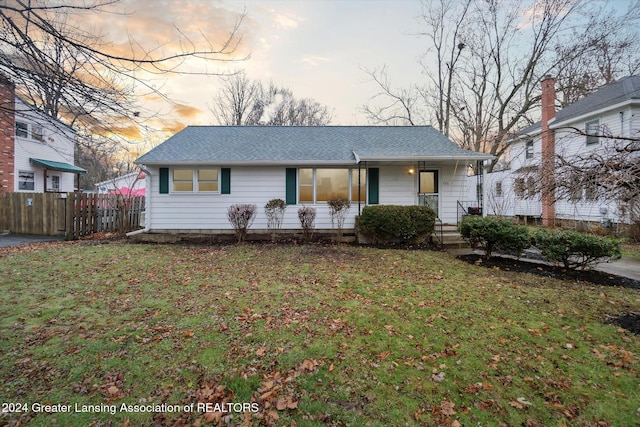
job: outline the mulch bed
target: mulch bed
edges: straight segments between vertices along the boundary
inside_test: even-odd
[[[640,281],[595,270],[572,270],[556,266],[497,256],[485,259],[479,254],[471,254],[458,256],[458,258],[468,263],[483,266],[489,268],[496,268],[501,270],[528,273],[565,280],[573,280],[577,282],[587,282],[593,284],[605,286],[617,286],[640,290]],[[625,313],[616,317],[608,318],[608,322],[615,324],[635,334],[640,335],[640,313]]]

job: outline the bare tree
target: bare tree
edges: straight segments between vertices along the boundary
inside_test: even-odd
[[[126,53],[120,53],[112,48],[105,35],[85,30],[78,25],[87,14],[106,16],[115,13],[113,8],[120,0],[94,0],[59,2],[54,3],[43,0],[13,0],[0,3],[0,72],[16,83],[17,92],[28,102],[48,115],[53,126],[59,125],[59,120],[75,129],[83,147],[81,153],[99,154],[95,151],[104,148],[104,144],[89,146],[107,136],[125,143],[127,133],[140,126],[156,112],[143,110],[137,101],[146,95],[152,94],[170,102],[162,91],[150,83],[149,76],[165,76],[195,73],[183,67],[186,60],[195,59],[217,63],[232,61],[240,40],[238,32],[243,16],[239,16],[228,37],[216,46],[204,36],[197,44],[177,29],[182,36],[179,50],[165,51],[165,46],[145,47],[130,36],[129,40],[130,50]],[[96,157],[106,160],[111,156],[112,146],[108,151]],[[204,68],[196,74],[212,74]]]
[[[548,74],[564,76],[581,61],[593,60],[594,48],[603,53],[598,73],[619,77],[624,65],[637,63],[625,54],[636,41],[631,35],[622,37],[620,31],[634,30],[639,22],[637,8],[630,7],[627,13],[617,18],[614,30],[607,31],[612,20],[611,5],[600,2],[582,2],[578,0],[538,0],[534,2],[512,1],[424,0],[421,21],[426,26],[423,33],[435,58],[432,63],[422,60],[426,84],[410,85],[406,88],[394,88],[384,70],[369,73],[379,88],[378,94],[363,108],[373,123],[425,124],[430,116],[441,131],[465,148],[492,154],[496,157],[489,171],[509,149],[510,136],[519,129],[535,122],[539,115],[541,80]],[[591,40],[588,51],[579,47],[586,40]],[[600,37],[592,32],[599,27]]]
[[[332,116],[329,108],[311,99],[296,99],[291,90],[278,87],[272,82],[265,86],[260,81],[248,79],[244,73],[238,73],[231,76],[222,77],[224,83],[214,98],[211,110],[220,125],[256,125],[279,126],[319,126],[329,124]]]

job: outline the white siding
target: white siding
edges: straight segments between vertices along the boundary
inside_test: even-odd
[[[556,203],[556,217],[560,219],[571,219],[581,221],[599,221],[604,218],[611,219],[617,222],[624,220],[615,203],[607,202],[600,200],[586,200],[584,188],[581,198],[577,200],[559,199]],[[639,127],[634,114],[638,112],[637,108],[631,108],[627,107],[612,110],[604,114],[597,114],[583,117],[578,121],[568,122],[566,126],[584,130],[586,122],[597,119],[602,133],[608,133],[614,136],[622,135],[629,136],[637,136]],[[571,129],[561,128],[556,131],[556,153],[568,159],[578,156],[587,156],[594,152],[602,151],[614,141],[601,136],[599,143],[587,145],[585,135],[580,135]]]
[[[257,204],[258,212],[251,230],[267,230],[267,219],[264,213],[264,206],[270,200],[276,198],[285,199],[286,186],[285,167],[231,167],[231,194],[207,194],[181,193],[159,194],[159,167],[147,167],[147,219],[148,228],[154,231],[212,232],[232,229],[226,215],[227,208],[231,205],[241,203]],[[417,202],[417,166],[407,165],[377,166],[380,170],[379,191],[379,204],[413,205]],[[456,223],[456,202],[466,193],[466,172],[463,162],[456,164],[427,165],[426,169],[435,169],[439,171],[440,205],[440,216],[444,223]],[[332,229],[329,211],[326,203],[304,204],[316,208],[317,212],[315,225],[316,229]],[[296,213],[302,204],[287,206],[282,229],[300,229],[300,224]],[[358,204],[353,202],[344,227],[353,229],[358,211]],[[416,172],[412,176],[408,171],[411,166]]]

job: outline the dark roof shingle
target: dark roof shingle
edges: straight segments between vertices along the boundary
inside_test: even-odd
[[[213,162],[221,164],[241,163],[246,164],[272,163],[291,164],[298,162],[356,163],[357,159],[368,160],[399,160],[405,158],[434,158],[459,159],[468,158],[482,160],[491,156],[464,150],[430,126],[397,127],[393,126],[316,126],[189,126],[139,158],[135,162],[141,164],[202,163]]]

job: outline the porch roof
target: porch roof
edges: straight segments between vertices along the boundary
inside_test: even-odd
[[[68,163],[54,161],[42,159],[30,158],[29,161],[33,164],[40,166],[48,170],[52,170],[80,174],[85,174],[87,171],[84,169]]]

